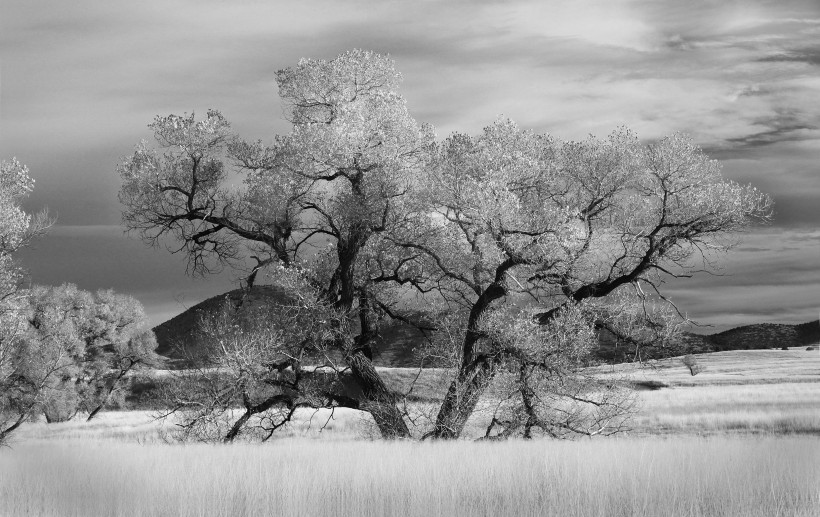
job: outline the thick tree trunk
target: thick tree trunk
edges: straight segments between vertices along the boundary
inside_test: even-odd
[[[483,394],[496,372],[492,359],[485,359],[473,365],[463,369],[450,386],[437,416],[435,426],[429,436],[436,439],[456,439],[460,437],[469,418],[473,413],[480,398]]]
[[[428,436],[438,439],[457,439],[462,433],[467,421],[474,411],[478,402],[495,374],[495,361],[488,356],[480,357],[477,348],[482,335],[478,328],[480,320],[490,306],[492,302],[506,295],[507,289],[504,283],[504,273],[516,263],[510,258],[497,268],[495,281],[484,290],[471,308],[462,349],[462,358],[458,376],[450,386],[437,416],[435,427]]]
[[[328,291],[336,308],[345,313],[350,313],[354,308],[355,302],[359,301],[358,313],[362,333],[354,340],[353,347],[347,348],[351,343],[341,343],[341,349],[345,350],[345,360],[350,368],[352,376],[362,391],[362,396],[358,401],[359,408],[370,413],[379,429],[384,439],[410,438],[410,432],[397,405],[397,396],[385,384],[371,361],[372,355],[370,344],[376,333],[372,324],[367,290],[357,288],[355,275],[357,255],[373,233],[368,221],[362,220],[352,224],[348,234],[338,236],[337,251],[339,262],[330,283]],[[363,182],[363,174],[361,170],[352,176],[348,176],[353,194],[363,208],[369,204]]]
[[[362,350],[357,350],[346,357],[346,361],[350,367],[354,378],[362,389],[364,397],[360,402],[360,407],[371,414],[383,437],[388,439],[409,438],[410,432],[397,405],[396,395],[386,386],[370,360],[366,356]]]

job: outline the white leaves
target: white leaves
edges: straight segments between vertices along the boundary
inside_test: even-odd
[[[16,158],[12,158],[11,161],[0,161],[0,195],[15,198],[19,198],[28,195],[33,189],[34,183],[34,179],[30,178],[28,168],[19,162]]]
[[[165,146],[177,148],[191,157],[200,157],[213,148],[222,144],[230,135],[230,125],[220,112],[215,110],[208,110],[205,120],[196,121],[193,113],[189,116],[170,115],[165,117],[157,116],[154,122],[148,126],[154,131],[156,139]]]
[[[309,176],[322,176],[340,169],[368,170],[378,166],[380,174],[406,173],[405,169],[413,163],[415,154],[431,140],[427,128],[421,128],[409,114],[404,99],[396,92],[401,77],[395,70],[393,60],[375,53],[355,50],[343,54],[329,62],[318,60],[301,60],[298,67],[281,70],[277,75],[281,96],[292,108],[293,133],[282,141],[290,151],[284,153],[288,160],[289,168]]]
[[[16,250],[27,238],[31,217],[22,210],[19,203],[33,190],[34,180],[28,176],[28,168],[14,158],[10,162],[4,161],[0,162],[0,256],[6,255]]]
[[[296,124],[327,123],[337,116],[337,109],[363,98],[369,98],[394,92],[398,87],[402,77],[396,72],[393,60],[374,52],[355,49],[344,53],[331,61],[307,59],[302,59],[296,67],[283,69],[277,72],[280,97],[291,106],[290,119]]]
[[[547,323],[539,322],[536,308],[521,310],[514,313],[502,310],[493,311],[487,314],[480,324],[480,329],[495,343],[508,350],[508,354],[520,360],[552,365],[557,369],[577,366],[588,356],[597,339],[594,329],[594,314],[582,304],[568,304],[557,312]]]

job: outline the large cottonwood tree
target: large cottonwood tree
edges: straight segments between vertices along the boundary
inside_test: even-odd
[[[375,233],[386,232],[394,219],[402,217],[404,197],[423,166],[434,137],[429,129],[417,124],[409,114],[403,98],[396,92],[399,79],[391,60],[370,52],[352,51],[330,61],[302,60],[298,66],[278,71],[277,80],[293,129],[290,134],[278,137],[272,146],[240,141],[231,135],[229,125],[220,113],[211,110],[201,122],[190,116],[158,117],[150,127],[165,153],[161,154],[144,144],[118,167],[124,183],[119,198],[126,207],[122,218],[127,228],[138,231],[142,238],[153,245],[166,236],[187,254],[192,272],[207,272],[216,264],[236,264],[243,256],[254,255],[258,267],[274,263],[287,267],[297,264],[318,241],[333,247],[316,274],[320,296],[340,312],[361,317],[364,324],[360,334],[338,334],[335,345],[365,394],[355,405],[372,413],[385,436],[406,435],[408,430],[395,404],[395,398],[372,365],[370,348],[374,332],[367,323],[370,310],[361,276],[361,252]],[[244,175],[244,189],[226,188],[227,164],[233,162]]]
[[[767,218],[770,202],[765,195],[722,179],[718,165],[679,134],[645,146],[629,131],[618,130],[607,139],[567,142],[521,130],[509,121],[499,120],[476,138],[458,133],[438,145],[430,128],[414,121],[397,91],[400,76],[389,58],[356,49],[330,61],[305,60],[276,74],[280,93],[293,129],[270,144],[240,141],[220,112],[210,111],[199,121],[193,115],[158,117],[151,126],[160,150],[143,143],[119,167],[124,224],[151,245],[163,242],[173,251],[186,253],[190,271],[201,275],[223,265],[248,269],[249,287],[262,267],[275,266],[271,277],[295,294],[283,305],[287,317],[267,319],[274,334],[264,351],[253,338],[243,341],[229,331],[213,362],[223,368],[236,356],[257,358],[257,368],[237,367],[232,390],[215,407],[239,403],[246,410],[225,438],[232,439],[251,419],[275,407],[347,406],[370,412],[384,437],[410,436],[399,395],[390,391],[370,361],[380,318],[410,319],[411,292],[422,297],[413,310],[434,332],[435,352],[451,358],[453,379],[427,437],[457,438],[488,387],[495,383],[501,398],[486,433],[488,437],[543,432],[552,436],[617,432],[631,404],[620,387],[584,373],[590,350],[601,328],[638,346],[665,347],[674,331],[673,314],[659,290],[663,276],[689,275],[732,244],[724,239],[758,218]],[[306,373],[317,364],[353,381],[358,389],[351,394]],[[244,178],[241,188],[227,186],[234,173]],[[317,322],[310,331],[292,321]]]
[[[502,371],[516,375],[511,397],[517,418],[494,419],[503,433],[540,429],[551,435],[574,433],[594,434],[619,429],[622,415],[630,406],[627,396],[578,368],[597,340],[594,327],[647,350],[671,346],[676,328],[676,310],[660,293],[663,277],[687,276],[705,267],[705,262],[731,247],[730,234],[769,214],[770,199],[754,189],[723,180],[719,165],[684,136],[674,135],[645,146],[628,130],[618,130],[602,141],[591,137],[581,142],[567,142],[521,130],[511,121],[499,120],[477,137],[455,134],[441,145],[420,194],[426,204],[404,231],[385,236],[392,244],[414,252],[390,266],[400,279],[420,285],[434,285],[450,305],[464,308],[464,336],[455,343],[456,374],[438,414],[432,436],[450,438],[459,436],[489,383]],[[530,309],[522,311],[515,302],[526,302]]]

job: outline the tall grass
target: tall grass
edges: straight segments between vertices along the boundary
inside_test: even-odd
[[[31,440],[0,452],[0,512],[4,515],[228,515],[356,515],[367,516],[400,515],[448,516],[457,515],[666,516],[820,516],[820,438],[804,437],[739,438],[607,439],[572,442],[436,443],[326,441],[291,438],[267,444],[203,445],[170,446],[162,444],[143,445],[101,440]]]
[[[0,515],[91,515],[375,515],[748,516],[820,516],[820,384],[815,377],[820,360],[802,351],[755,351],[705,355],[707,370],[693,378],[679,361],[661,362],[655,369],[628,371],[630,364],[611,369],[614,375],[628,374],[638,380],[657,377],[671,388],[639,392],[643,407],[636,419],[637,434],[655,436],[584,440],[575,442],[429,443],[352,441],[368,431],[370,421],[352,410],[313,413],[304,409],[276,441],[266,444],[239,443],[231,446],[197,445],[168,445],[162,442],[174,422],[153,422],[150,412],[106,412],[89,424],[81,421],[56,424],[27,423],[13,436],[12,449],[0,449]],[[429,371],[420,380],[418,394],[433,394],[444,385],[439,371]],[[489,414],[480,412],[471,420],[471,436],[480,436]],[[398,385],[408,385],[414,378],[410,369],[390,372]],[[435,412],[436,406],[421,397],[410,408],[417,413]],[[693,436],[700,433],[714,434],[711,438]]]
[[[739,384],[768,384],[817,382],[817,373],[820,368],[820,353],[800,347],[787,350],[764,350],[732,351],[698,354],[694,356],[704,370],[696,376],[692,376],[680,358],[673,358],[639,364],[632,363],[604,366],[593,369],[599,371],[601,375],[627,376],[635,380],[657,380],[671,386],[730,385]]]
[[[639,393],[642,408],[633,422],[633,428],[643,434],[653,434],[675,432],[695,433],[708,432],[746,432],[783,434],[803,433],[820,435],[820,382],[802,383],[725,385],[677,387]]]

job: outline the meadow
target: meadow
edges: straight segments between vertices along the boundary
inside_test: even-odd
[[[141,444],[114,440],[65,439],[46,442],[29,441],[4,452],[0,468],[0,497],[4,515],[235,515],[411,515],[440,516],[465,515],[666,516],[815,516],[820,506],[820,440],[816,437],[725,437],[631,438],[569,442],[536,441],[428,443],[333,440],[290,438],[266,444],[204,445]]]
[[[693,378],[679,360],[662,361],[641,370],[625,365],[601,370],[601,374],[631,379],[640,385],[665,385],[660,389],[639,391],[641,406],[632,432],[614,438],[488,442],[461,441],[450,443],[386,442],[368,439],[369,423],[354,411],[304,412],[280,438],[270,442],[223,445],[165,443],[173,423],[156,421],[149,411],[111,412],[90,423],[75,421],[60,424],[30,423],[23,427],[9,448],[0,451],[0,515],[399,515],[738,516],[812,516],[820,514],[820,353],[796,350],[725,352],[698,357],[705,370]],[[408,372],[394,371],[392,379],[397,384],[409,379]],[[429,371],[428,387],[435,390],[439,373]]]

